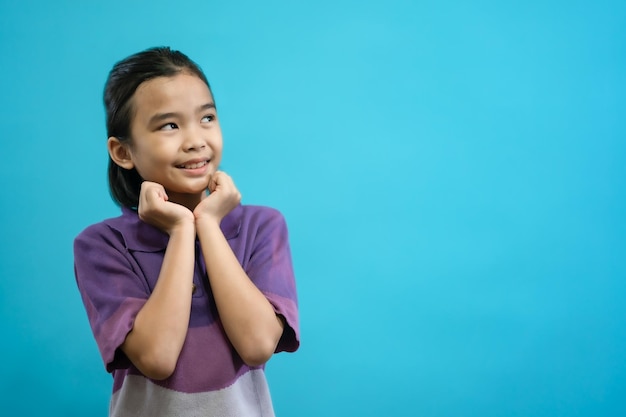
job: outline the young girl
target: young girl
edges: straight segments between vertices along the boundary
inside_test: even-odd
[[[166,48],[153,48],[134,55],[116,64],[109,75],[104,94],[107,121],[110,191],[114,200],[122,207],[122,215],[88,227],[74,241],[76,279],[98,347],[108,372],[113,374],[113,392],[110,404],[110,416],[274,416],[263,366],[275,351],[294,351],[300,346],[296,292],[285,221],[278,211],[265,207],[240,205],[240,195],[232,179],[218,168],[222,154],[222,136],[212,93],[203,71],[183,53]]]

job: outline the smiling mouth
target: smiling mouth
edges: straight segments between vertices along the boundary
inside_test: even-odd
[[[209,162],[210,161],[206,160],[205,161],[190,163],[179,165],[178,164],[177,168],[188,169],[195,169],[200,168],[208,164]]]

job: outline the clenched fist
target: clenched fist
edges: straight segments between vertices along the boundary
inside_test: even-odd
[[[211,178],[208,185],[209,195],[198,204],[193,212],[196,219],[207,218],[219,223],[224,217],[240,203],[241,199],[241,195],[230,176],[221,171],[217,171]]]
[[[141,186],[138,208],[138,214],[141,220],[158,228],[171,235],[172,230],[176,227],[186,222],[194,223],[194,217],[192,212],[187,208],[179,204],[168,201],[168,197],[166,191],[162,185],[154,182],[144,181]]]

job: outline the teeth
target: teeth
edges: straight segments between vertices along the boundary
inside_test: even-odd
[[[182,168],[187,169],[194,169],[199,168],[207,164],[207,161],[204,161],[200,162],[191,164],[181,165]]]

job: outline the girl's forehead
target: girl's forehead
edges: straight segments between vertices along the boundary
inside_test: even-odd
[[[138,87],[135,92],[135,96],[144,94],[164,96],[173,95],[178,91],[183,90],[188,93],[191,92],[197,95],[207,94],[212,95],[204,81],[194,74],[182,72],[171,76],[159,76],[143,82]]]
[[[167,115],[174,117],[187,118],[194,118],[209,108],[214,108],[214,101],[208,86],[198,76],[183,73],[168,77],[158,77],[144,82],[137,89],[131,100],[131,105],[133,109],[133,115],[131,121],[131,130],[141,126],[153,126],[156,120],[161,120]]]
[[[133,97],[134,105],[139,107],[135,108],[138,112],[143,109],[174,105],[177,106],[193,106],[202,105],[213,102],[212,95],[207,85],[196,75],[185,73],[181,73],[173,76],[161,77],[157,77],[144,82],[138,87]]]

